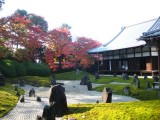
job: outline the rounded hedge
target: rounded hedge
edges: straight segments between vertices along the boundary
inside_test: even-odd
[[[0,72],[6,77],[12,77],[25,76],[29,75],[27,76],[48,76],[52,73],[51,72],[50,68],[46,65],[42,63],[38,63],[26,62],[18,62],[14,60],[0,60]]]

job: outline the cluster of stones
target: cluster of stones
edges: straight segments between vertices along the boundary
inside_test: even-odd
[[[36,95],[35,96],[35,91],[33,87],[29,92],[28,95],[29,93],[29,97],[35,97]],[[21,95],[20,98],[20,102],[25,102],[25,100],[24,95]],[[38,102],[42,101],[41,100],[41,99],[38,95],[36,98],[37,103]],[[17,87],[16,85],[15,88]]]
[[[122,73],[122,79],[125,80],[129,80],[129,77],[127,73]]]
[[[80,82],[80,85],[87,85],[88,90],[92,90],[92,84],[90,80],[90,77],[89,76],[85,74],[82,78]]]

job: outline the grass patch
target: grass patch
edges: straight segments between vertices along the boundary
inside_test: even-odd
[[[75,74],[75,73],[73,70],[72,72],[68,72],[56,74],[56,79],[59,80],[81,80],[83,76],[84,76],[82,71],[79,72],[79,74]],[[87,75],[89,75],[91,79],[92,79],[95,77],[91,74],[87,73]]]
[[[124,80],[120,77],[119,76],[115,77],[111,76],[101,76],[100,79],[96,80],[94,79],[94,75],[92,74],[87,73],[89,76],[92,83],[102,84],[106,84],[101,86],[100,86],[93,89],[93,90],[101,92],[103,91],[104,87],[107,87],[112,88],[113,92],[113,94],[121,95],[125,95],[123,91],[123,88],[129,86],[131,89],[131,93],[129,96],[136,98],[140,100],[155,100],[159,99],[158,96],[158,90],[154,90],[152,89],[146,90],[146,82],[143,78],[139,78],[140,82],[140,88],[135,88],[132,84],[133,80],[133,76],[132,78],[131,76],[129,80]],[[51,76],[46,77],[32,76],[24,76],[22,77],[12,78],[8,78],[7,81],[9,81],[11,83],[16,83],[21,81],[19,80],[25,80],[25,83],[28,84],[34,85],[43,86],[49,87],[51,83]],[[84,76],[81,70],[77,76],[73,70],[72,72],[68,72],[60,73],[56,74],[56,79],[59,80],[82,80],[80,79]],[[112,84],[108,84],[111,82],[115,82],[130,83],[130,85]],[[149,78],[148,80],[150,83],[151,86],[152,84],[153,79]]]
[[[25,80],[25,83],[28,84],[34,85],[43,86],[49,87],[51,83],[51,76],[44,77],[36,76],[23,76],[21,77],[11,78],[7,78],[7,82],[14,83],[20,83],[21,80]],[[77,76],[74,71],[71,72],[59,73],[55,75],[57,80],[81,80],[82,76],[83,78],[83,72],[82,74],[81,70]],[[91,74],[87,73],[90,77],[93,82],[94,76]]]
[[[102,78],[96,81],[93,82],[98,83],[103,83],[104,81],[105,85],[99,86],[93,89],[94,90],[101,92],[103,91],[104,87],[108,87],[112,89],[113,90],[113,94],[121,95],[125,95],[123,91],[124,87],[130,87],[131,91],[131,94],[127,96],[130,96],[136,98],[140,100],[155,100],[159,99],[158,96],[158,90],[154,90],[150,88],[151,89],[146,89],[146,82],[143,78],[139,78],[140,82],[140,88],[137,88],[132,85],[133,81],[133,79],[131,76],[129,80],[124,80],[120,77],[110,77],[106,76],[108,77],[100,77]],[[117,82],[130,83],[129,85],[117,84],[108,84],[111,82]],[[152,80],[151,78],[147,80],[150,82],[150,85],[153,85],[151,84],[153,80],[153,79]]]
[[[25,84],[29,84],[35,86],[44,86],[49,87],[51,83],[50,80],[51,77],[50,76],[46,77],[32,76],[24,76],[20,77],[12,78],[7,78],[7,82],[14,83],[18,83],[16,84],[20,83],[21,80],[24,80],[25,82]]]
[[[131,83],[132,82],[131,78],[128,80],[124,80],[120,77],[104,76],[101,76],[100,79],[99,79],[95,81],[93,74],[92,76],[93,76],[91,80],[92,82],[102,84],[107,84],[111,82],[120,82],[125,83],[123,82],[127,83]]]
[[[0,117],[1,117],[8,113],[16,104],[18,100],[18,96],[16,96],[16,91],[14,90],[14,86],[10,85],[11,84],[7,84],[4,86],[0,86]],[[21,89],[19,89],[20,94],[24,94],[24,91]]]
[[[115,120],[159,120],[160,118],[160,101],[158,100],[154,100],[156,101],[147,101],[135,102],[111,103],[107,103],[89,104],[75,104],[69,105],[69,108],[70,112],[68,113],[69,114],[62,117],[64,118],[77,118],[77,120]],[[86,118],[82,118],[82,116],[84,117]]]

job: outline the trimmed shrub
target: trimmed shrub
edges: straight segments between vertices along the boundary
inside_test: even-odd
[[[51,71],[47,65],[40,63],[34,63],[29,62],[25,63],[25,65],[27,69],[27,74],[31,76],[49,76],[51,73]]]
[[[20,63],[16,61],[14,61],[14,65],[16,70],[16,75],[19,76],[26,76],[27,74],[27,70],[25,66],[24,67],[23,63]]]
[[[6,77],[16,77],[16,72],[15,67],[12,60],[0,60],[0,70],[2,74]]]
[[[48,66],[47,65],[38,63],[26,62],[21,63],[13,60],[0,60],[0,72],[6,77],[10,77],[8,78],[12,77],[27,76],[27,75],[36,76],[48,76],[52,73],[51,72]]]

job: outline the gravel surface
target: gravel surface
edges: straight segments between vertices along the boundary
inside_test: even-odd
[[[24,86],[26,87],[22,87],[25,91],[25,96],[24,94],[25,101],[24,103],[18,102],[15,108],[12,109],[7,115],[2,118],[0,118],[0,120],[35,120],[37,115],[40,115],[41,117],[43,110],[44,106],[49,104],[49,98],[50,88],[48,87],[35,87],[28,85]],[[83,85],[79,85],[80,81],[76,80],[78,81],[57,81],[63,83],[64,83],[66,98],[67,96],[67,102],[68,104],[77,103],[96,103],[97,99],[100,103],[101,102],[101,98],[102,92],[90,91],[87,90],[87,86]],[[112,95],[112,102],[122,102],[133,101],[137,101],[139,100],[130,97],[118,95]],[[40,96],[42,101],[40,102],[38,102],[36,101],[36,97],[29,97],[28,94],[30,89],[31,89],[34,88],[36,95],[36,96]],[[100,85],[102,84],[96,84],[92,83],[92,87],[95,87]],[[61,118],[56,118],[56,120],[61,120]]]

